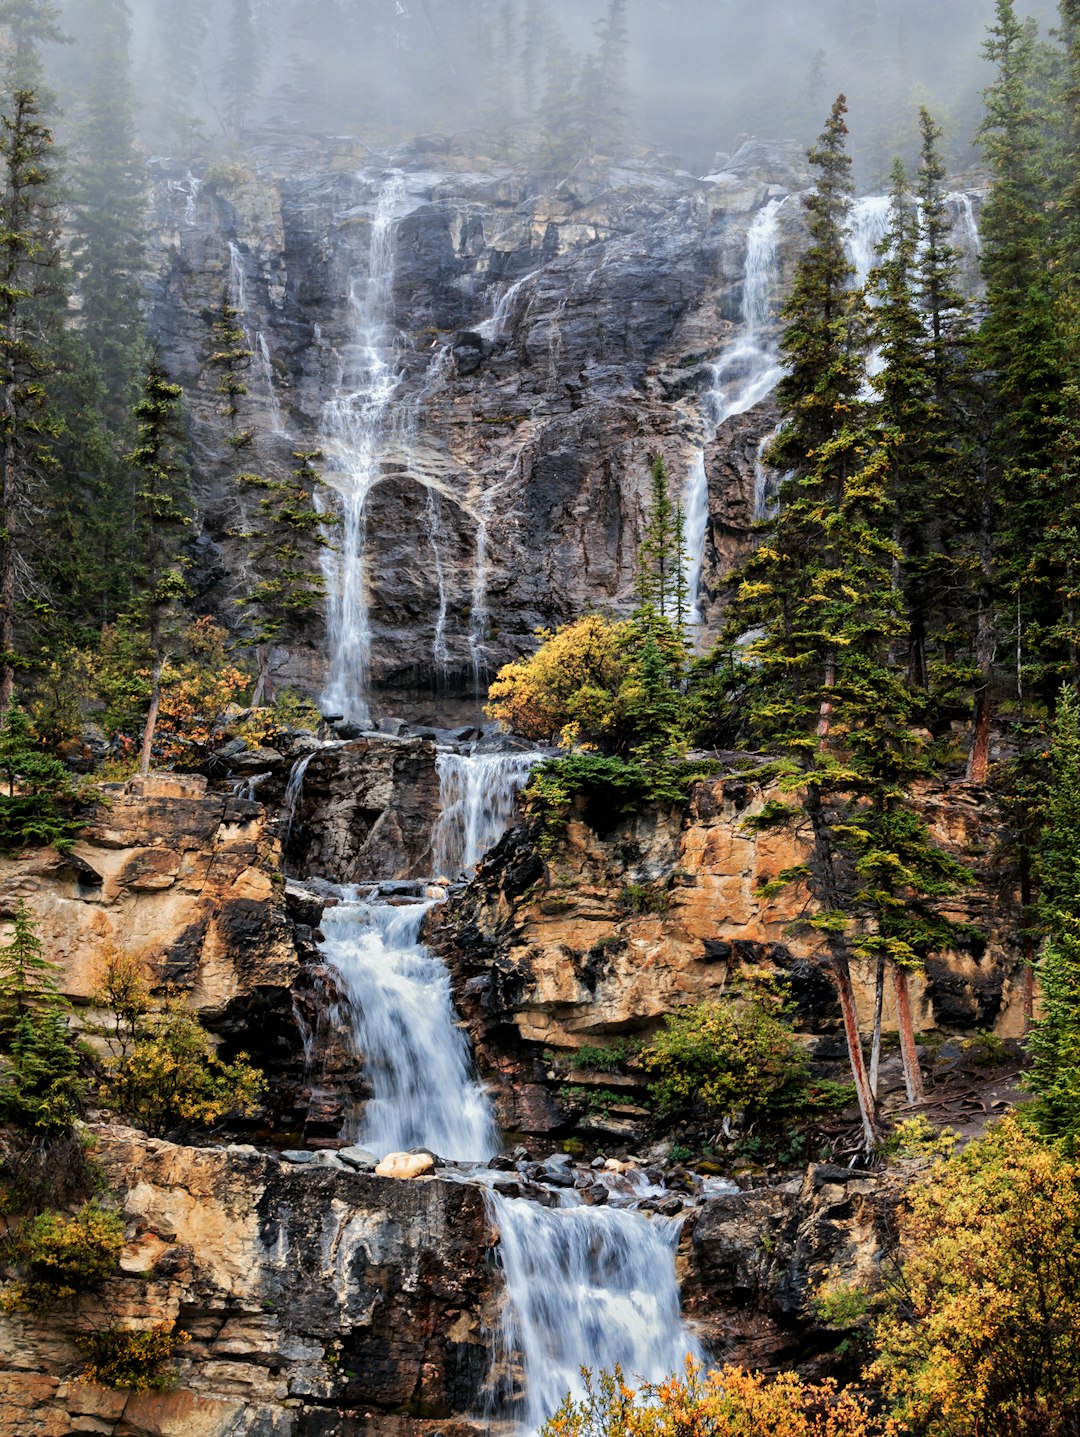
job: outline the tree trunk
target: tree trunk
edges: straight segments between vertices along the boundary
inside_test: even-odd
[[[993,605],[991,588],[992,514],[988,476],[984,472],[982,482],[983,493],[980,520],[979,564],[980,570],[976,635],[976,662],[979,676],[975,687],[972,744],[966,772],[967,782],[985,784],[988,778],[992,700],[993,663],[995,650]]]
[[[898,1025],[907,1096],[909,1105],[922,1102],[925,1095],[915,1039],[911,1008],[908,971],[898,964],[892,964],[892,977],[896,1004]]]
[[[817,729],[817,736],[819,740],[819,749],[827,749],[834,707],[827,695],[835,686],[837,665],[835,655],[831,654],[826,661],[824,680],[826,695],[822,700],[819,711],[819,719]]]
[[[845,955],[834,953],[831,960],[842,1013],[851,1069],[859,1105],[867,1152],[876,1145],[878,1138],[876,1122],[876,1102],[870,1084],[865,1064],[848,960]]]
[[[142,777],[146,777],[149,772],[152,754],[153,742],[159,715],[161,698],[161,681],[166,657],[162,655],[155,659],[153,670],[151,701],[144,729],[138,773]]]
[[[886,962],[885,956],[879,955],[876,961],[874,1018],[871,1051],[869,1080],[872,1093],[876,1102],[879,1092],[879,1077],[881,1046],[884,985]]]

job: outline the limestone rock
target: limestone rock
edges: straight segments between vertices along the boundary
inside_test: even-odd
[[[383,1158],[375,1168],[376,1176],[398,1179],[410,1179],[431,1174],[435,1169],[435,1160],[430,1154],[420,1153],[392,1153]]]

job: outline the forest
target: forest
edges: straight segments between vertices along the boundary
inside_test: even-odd
[[[162,1316],[113,1295],[130,1216],[96,1152],[110,1123],[155,1144],[275,1155],[388,1177],[391,1157],[473,1164],[490,1199],[513,1298],[514,1202],[551,1217],[561,1188],[593,1192],[582,1211],[616,1213],[588,1173],[648,1166],[580,1138],[598,1114],[627,1112],[665,1145],[661,1177],[622,1206],[660,1229],[709,1178],[799,1181],[811,1156],[894,1184],[874,1269],[820,1274],[800,1300],[822,1351],[758,1365],[687,1337],[674,1362],[597,1340],[548,1373],[559,1401],[509,1411],[519,1430],[559,1437],[701,1433],[787,1437],[1069,1437],[1080,1422],[1080,0],[822,1],[740,4],[458,0],[0,1],[0,773],[0,916],[0,1312],[18,1325],[72,1315],[82,1383],[166,1399],[203,1343],[190,1295]],[[457,613],[437,541],[434,649],[443,677],[395,730],[376,721],[379,616],[365,598],[369,492],[419,460],[400,385],[430,349],[424,402],[453,365],[526,362],[497,325],[430,324],[387,360],[395,242],[420,205],[397,212],[404,154],[452,154],[468,184],[481,172],[569,226],[577,203],[587,243],[618,243],[594,206],[646,173],[722,188],[748,135],[779,140],[805,164],[797,244],[776,313],[778,381],[752,448],[776,482],[725,568],[713,512],[709,617],[671,435],[641,435],[619,481],[633,488],[632,580],[599,602],[538,608],[531,645],[487,669],[498,634],[481,562],[518,517],[481,505],[473,576]],[[202,982],[162,934],[157,966],[111,940],[82,990],[68,982],[79,941],[53,952],[33,854],[85,899],[89,853],[115,808],[146,802],[142,833],[217,791],[229,825],[266,824],[279,767],[288,778],[245,890],[288,913],[295,953],[318,948],[318,979],[284,988],[293,1035],[313,1107],[312,1049],[352,1023],[353,1047],[338,1067],[395,1067],[421,1006],[383,1016],[363,965],[372,954],[427,963],[429,910],[445,904],[474,950],[460,971],[422,970],[419,987],[445,996],[428,1088],[395,1088],[399,1108],[459,1103],[440,1132],[402,1125],[379,1147],[370,1124],[301,1142],[257,1010],[194,1002]],[[602,848],[637,823],[690,828],[735,788],[754,792],[731,821],[733,839],[792,859],[760,876],[754,900],[788,914],[770,952],[792,939],[830,994],[831,1067],[788,979],[760,968],[594,1031],[554,1053],[505,962],[471,983],[529,900],[557,922],[573,890],[617,889],[612,933],[589,950],[588,1001],[633,933],[667,933],[681,883]],[[369,270],[348,280],[355,329],[319,430],[288,413],[268,431],[263,393],[299,392],[246,308],[256,269],[236,241],[206,283],[214,298],[189,315],[197,372],[162,325],[160,193],[195,210],[204,189],[239,214],[271,153],[298,171],[345,137],[378,179],[369,215],[342,206],[324,228],[362,227]],[[975,1133],[935,1124],[924,993],[941,963],[979,962],[990,940],[972,916],[974,891],[1012,905],[1015,1088]],[[435,847],[407,872],[297,871],[294,829],[311,848],[311,769],[392,742],[431,744]],[[513,1064],[532,1085],[595,1072],[595,1092],[563,1083],[554,1157],[483,1105]],[[339,1437],[451,1416],[452,1403],[386,1402],[369,1428],[334,1394],[296,1437]],[[312,683],[293,654],[330,643],[357,667],[356,686]],[[858,199],[880,192],[885,220],[865,274],[849,243]],[[440,538],[451,485],[439,472],[402,546]],[[402,812],[379,838],[370,791],[347,773],[322,814],[364,789],[363,843],[405,843]],[[549,232],[495,278],[523,284],[564,257]],[[988,815],[993,841],[969,844],[940,814],[958,800]],[[956,201],[978,195],[977,283],[957,242]],[[486,784],[506,754],[513,790],[454,790],[472,759]],[[325,315],[317,278],[304,275],[315,320],[290,320],[316,352]],[[451,672],[445,635],[458,622],[476,690]],[[488,933],[476,917],[495,872],[504,909]],[[470,839],[453,858],[444,816],[455,801]],[[508,1330],[536,1390],[526,1317]],[[471,721],[427,728],[427,714],[452,701]],[[341,483],[343,433],[352,446],[358,502]],[[747,209],[789,200],[770,174]],[[561,339],[540,343],[556,394]],[[505,1037],[515,1006],[531,1015],[527,1038]],[[990,1024],[976,1036],[997,1062],[1007,1048]],[[240,950],[273,946],[251,919]],[[362,905],[360,940],[334,926]],[[0,1398],[0,1434],[24,1420]],[[133,893],[172,884],[139,870]],[[662,375],[681,404],[694,385]],[[343,398],[350,361],[364,382]]]

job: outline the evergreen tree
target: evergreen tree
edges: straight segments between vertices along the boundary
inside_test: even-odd
[[[1027,1111],[1045,1138],[1066,1143],[1073,1150],[1080,1139],[1080,702],[1071,686],[1063,689],[1058,706],[1051,753],[1051,781],[1039,857],[1039,914],[1046,932],[1046,946],[1037,967],[1043,1014],[1034,1024],[1027,1043],[1033,1064],[1025,1082],[1035,1096]]]
[[[253,571],[260,576],[240,599],[257,647],[259,674],[253,703],[275,701],[271,662],[273,645],[291,632],[295,633],[325,599],[325,582],[321,570],[312,564],[313,553],[331,544],[324,530],[337,520],[316,508],[313,495],[321,479],[314,464],[323,456],[317,452],[297,452],[298,466],[288,478],[275,480],[247,472],[238,476],[238,483],[262,491],[258,526],[247,536]]]
[[[0,204],[0,440],[3,468],[0,496],[0,708],[5,714],[11,705],[17,663],[17,624],[20,602],[32,584],[32,515],[44,478],[55,464],[54,447],[60,426],[50,403],[47,384],[55,365],[43,341],[42,304],[55,292],[60,272],[49,158],[51,134],[39,121],[36,101],[29,91],[16,92],[9,114],[0,117],[0,156],[5,190]]]
[[[87,782],[76,781],[63,763],[43,749],[24,710],[14,701],[9,707],[0,730],[0,777],[8,792],[0,792],[0,852],[13,853],[34,846],[54,846],[63,851],[71,846],[78,829],[77,813],[98,794]]]
[[[43,86],[44,74],[39,47],[44,43],[63,42],[66,38],[60,27],[60,8],[51,0],[0,0],[0,26],[4,30],[7,44],[4,66],[4,86],[7,91],[30,90],[49,100]]]
[[[188,470],[184,458],[185,441],[181,425],[182,389],[169,381],[158,359],[154,358],[148,367],[141,397],[133,410],[137,425],[135,447],[127,457],[133,479],[133,520],[131,562],[137,588],[133,616],[144,636],[151,663],[151,694],[140,754],[140,774],[148,774],[161,699],[163,671],[176,638],[180,603],[189,593],[183,570],[182,544],[192,520]]]
[[[179,147],[182,158],[188,159],[200,141],[202,128],[198,100],[199,84],[204,72],[204,51],[209,30],[211,9],[210,0],[186,0],[180,5],[174,0],[157,0],[154,18],[152,80],[149,88],[153,131],[160,144]]]
[[[30,908],[21,899],[15,907],[11,941],[0,949],[0,1117],[33,1129],[55,1132],[69,1127],[76,1115],[78,1103],[85,1086],[78,1077],[79,1056],[68,1032],[67,1015],[70,1005],[60,992],[55,978],[60,968],[46,959]]]
[[[135,141],[134,100],[130,71],[131,20],[127,0],[87,0],[84,20],[87,25],[90,75],[77,134],[77,153],[73,199],[73,267],[78,286],[81,329],[104,386],[107,418],[112,429],[122,430],[127,423],[143,357],[139,274],[143,257],[142,238],[146,193],[145,169]]]
[[[777,770],[781,791],[796,795],[795,802],[771,801],[751,827],[793,827],[807,843],[808,861],[779,876],[766,892],[794,881],[805,885],[817,909],[807,926],[820,932],[836,983],[866,1140],[876,1138],[875,1100],[867,1074],[851,979],[851,960],[882,957],[892,968],[910,1099],[916,1101],[920,1088],[906,973],[954,933],[936,914],[935,901],[959,879],[954,867],[932,843],[909,800],[910,781],[925,768],[913,722],[912,696],[896,661],[907,627],[898,575],[904,554],[896,540],[895,470],[902,439],[888,412],[903,402],[897,392],[882,408],[861,403],[866,316],[849,287],[851,272],[842,244],[850,196],[842,97],[810,157],[820,176],[808,203],[812,243],[800,263],[787,307],[783,347],[792,367],[781,389],[786,418],[774,451],[793,476],[782,486],[778,511],[743,573],[729,624],[729,642],[750,631],[760,634],[742,647],[746,698],[754,733],[780,759]],[[916,247],[912,220],[898,175],[893,221],[901,251],[885,282],[896,290],[887,327],[889,347],[905,354],[916,329],[906,286]]]
[[[234,139],[242,136],[252,109],[257,99],[263,72],[263,66],[259,36],[256,24],[253,0],[231,0],[225,55],[220,78],[224,123],[227,131]]]
[[[640,607],[652,609],[661,618],[672,622],[680,632],[685,627],[688,600],[684,544],[684,523],[681,508],[670,496],[666,466],[662,456],[657,455],[651,467],[649,501],[642,541],[639,547],[635,589]]]
[[[1051,677],[1056,688],[1059,660],[1049,634],[1055,624],[1054,604],[1062,586],[1059,557],[1042,539],[1057,506],[1051,477],[1065,380],[1051,274],[1047,158],[1042,127],[1033,97],[1036,56],[1035,29],[1017,18],[1014,0],[998,0],[984,53],[997,72],[986,94],[986,116],[979,135],[994,181],[983,216],[983,270],[986,282],[986,314],[979,333],[979,359],[993,387],[993,414],[986,455],[979,474],[978,571],[974,732],[968,774],[973,781],[984,782],[987,777],[999,601],[1003,598],[1018,626],[1018,687],[1025,669],[1045,694]]]

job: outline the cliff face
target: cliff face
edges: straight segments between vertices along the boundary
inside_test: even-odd
[[[791,931],[801,914],[803,895],[794,884],[769,900],[760,896],[760,885],[806,858],[785,833],[750,833],[742,821],[760,809],[770,793],[745,776],[713,780],[697,786],[686,809],[652,808],[632,819],[609,823],[578,813],[546,866],[522,830],[507,836],[457,903],[440,916],[437,937],[459,977],[460,1004],[469,1021],[482,1063],[501,1075],[505,1122],[511,1129],[543,1132],[563,1119],[550,1093],[551,1058],[622,1035],[650,1034],[665,1014],[684,1004],[720,996],[744,969],[764,969],[786,977],[798,1009],[799,1026],[824,1054],[838,1057],[839,1012],[819,941],[813,933]],[[977,856],[973,883],[950,900],[949,913],[975,930],[965,950],[936,958],[912,985],[917,1027],[923,1031],[993,1029],[1004,1038],[1023,1031],[1019,913],[1010,887],[996,871],[994,809],[983,792],[954,785],[925,790],[921,801],[936,836],[959,857]],[[855,969],[857,998],[867,1032],[873,1022],[872,974]],[[895,1028],[895,1016],[886,1005],[885,1026]]]
[[[487,1257],[493,1238],[479,1189],[435,1179],[403,1182],[356,1173],[287,1165],[244,1146],[216,1150],[179,1147],[119,1128],[97,1129],[95,1156],[123,1206],[127,1240],[119,1275],[75,1314],[58,1314],[48,1321],[9,1316],[0,1427],[3,1437],[58,1437],[75,1431],[121,1437],[351,1437],[373,1428],[397,1434],[423,1432],[433,1419],[479,1411],[487,1361],[483,1335],[494,1284]],[[172,1322],[191,1337],[178,1351],[179,1390],[171,1396],[129,1394],[64,1380],[83,1364],[77,1338],[121,1314],[126,1321]]]
[[[380,200],[393,169],[401,178],[389,239],[378,347],[399,378],[386,428],[379,434],[376,483],[366,502],[366,571],[375,686],[392,712],[446,708],[450,695],[474,694],[478,678],[531,645],[534,628],[629,595],[650,455],[663,451],[678,484],[699,444],[712,439],[700,406],[713,378],[708,362],[739,322],[747,228],[766,198],[803,186],[805,167],[791,146],[751,144],[712,182],[697,181],[646,157],[618,169],[576,168],[572,176],[531,173],[433,141],[378,161],[360,148],[291,153],[285,146],[255,151],[249,169],[220,169],[198,180],[163,168],[156,197],[153,325],[172,369],[188,393],[204,510],[199,585],[202,601],[227,616],[246,567],[235,533],[244,500],[232,483],[213,379],[205,373],[214,310],[225,289],[242,308],[253,351],[246,422],[259,429],[258,463],[274,472],[290,465],[292,450],[324,447],[331,483],[342,462],[326,406],[349,389],[350,357],[372,339],[368,299]],[[705,543],[706,602],[751,523],[756,445],[774,422],[767,404],[705,454],[715,504]],[[316,692],[325,678],[323,635],[314,623],[291,643],[283,671]],[[798,206],[785,209],[788,264],[797,249]]]

